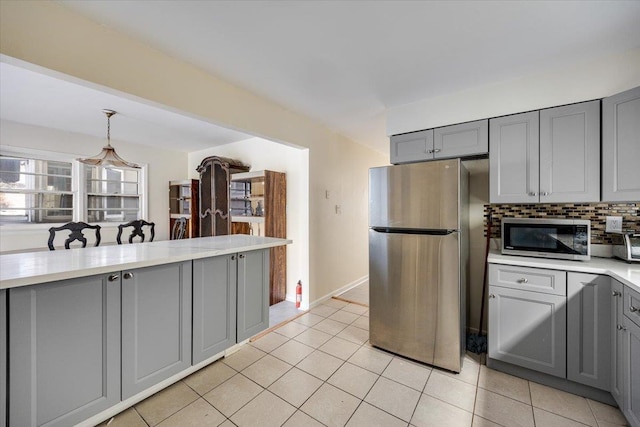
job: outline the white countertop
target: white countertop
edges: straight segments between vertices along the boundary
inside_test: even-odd
[[[487,263],[511,265],[539,268],[608,275],[635,290],[640,292],[640,263],[629,263],[613,258],[601,258],[593,257],[588,261],[575,261],[550,259],[508,255],[502,255],[499,251],[493,250],[489,254]]]
[[[244,235],[231,235],[178,240],[171,240],[142,243],[82,248],[66,250],[31,252],[0,255],[0,289],[4,289],[111,272],[222,255],[239,252],[262,249],[290,244],[292,240]]]

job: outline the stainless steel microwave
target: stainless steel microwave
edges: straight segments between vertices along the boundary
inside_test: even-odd
[[[503,218],[501,230],[502,236],[502,254],[574,260],[590,260],[590,220],[548,219],[508,218]]]

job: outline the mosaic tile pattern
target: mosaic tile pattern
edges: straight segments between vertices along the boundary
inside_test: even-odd
[[[606,216],[623,216],[623,231],[628,232],[640,232],[640,201],[630,203],[580,203],[558,204],[484,204],[484,217],[485,237],[490,214],[492,219],[491,238],[501,238],[500,224],[503,217],[532,218],[587,219],[591,221],[591,244],[615,244],[620,236],[605,232],[606,224]]]

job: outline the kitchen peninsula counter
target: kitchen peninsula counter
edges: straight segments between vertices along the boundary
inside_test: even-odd
[[[240,252],[263,249],[289,244],[293,241],[286,239],[242,235],[221,236],[176,240],[82,248],[65,250],[30,252],[0,255],[0,290],[86,276],[108,273],[113,271],[145,267],[217,256]]]
[[[553,259],[539,258],[522,256],[504,255],[496,250],[492,250],[489,254],[487,262],[491,264],[498,264],[566,271],[596,274],[607,275],[615,279],[638,292],[640,292],[640,263],[627,263],[621,260],[613,258],[605,258],[593,257],[588,261],[577,261]]]

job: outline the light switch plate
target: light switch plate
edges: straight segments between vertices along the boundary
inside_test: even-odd
[[[613,233],[622,233],[622,217],[620,216],[607,216],[606,219],[606,232]]]

